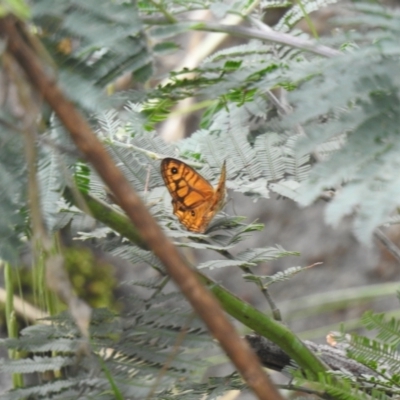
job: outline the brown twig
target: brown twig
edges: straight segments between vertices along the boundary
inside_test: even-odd
[[[135,224],[144,240],[163,263],[171,276],[199,315],[204,321],[212,334],[219,342],[248,384],[254,391],[260,399],[283,399],[263,370],[256,356],[245,341],[241,339],[215,299],[199,281],[194,271],[190,269],[173,244],[166,236],[150,214],[141,200],[131,187],[128,181],[117,167],[86,121],[66,97],[53,79],[47,76],[44,69],[33,50],[28,46],[21,36],[18,27],[21,23],[13,15],[0,19],[0,34],[7,44],[7,50],[17,61],[35,87],[52,108],[69,132],[73,140],[78,148],[93,166],[113,193],[131,221]]]

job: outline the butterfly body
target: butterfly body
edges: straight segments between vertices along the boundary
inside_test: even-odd
[[[203,233],[216,213],[223,207],[225,198],[226,165],[224,161],[218,185],[215,189],[210,183],[191,167],[179,160],[171,158],[164,158],[161,164],[161,174],[172,198],[173,212],[179,220],[188,230],[199,233]]]

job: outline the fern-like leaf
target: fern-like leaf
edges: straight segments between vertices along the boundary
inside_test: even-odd
[[[87,110],[92,112],[97,110],[104,109],[110,105],[112,100],[116,103],[118,99],[105,96],[104,87],[126,72],[134,72],[136,79],[146,80],[151,72],[151,59],[142,32],[142,28],[135,2],[127,3],[111,3],[105,0],[89,0],[84,3],[77,1],[58,1],[56,6],[52,0],[39,0],[32,5],[32,11],[34,22],[42,32],[46,32],[43,39],[47,49],[60,66],[59,79],[61,85],[70,98]]]
[[[51,318],[52,324],[26,328],[19,339],[6,339],[2,342],[10,349],[30,352],[31,358],[2,361],[1,370],[8,373],[41,373],[54,370],[60,371],[61,376],[58,381],[45,385],[38,385],[10,391],[4,398],[13,399],[20,395],[60,399],[75,398],[91,394],[91,398],[102,395],[106,399],[113,399],[112,392],[104,393],[109,390],[109,381],[101,370],[105,368],[110,372],[123,397],[144,398],[153,390],[157,393],[172,389],[177,382],[190,376],[192,380],[200,379],[202,372],[207,364],[200,355],[199,350],[213,347],[211,339],[198,319],[189,311],[180,294],[172,293],[167,295],[159,294],[150,299],[134,298],[129,313],[120,317],[104,309],[95,310],[90,328],[91,344],[94,354],[90,357],[77,358],[76,352],[80,347],[80,334],[67,312]],[[91,377],[93,367],[98,371],[96,378]],[[102,362],[96,366],[96,357],[102,357]],[[59,355],[49,356],[49,351]]]
[[[281,271],[271,276],[263,276],[251,274],[244,274],[244,280],[251,282],[262,282],[263,288],[267,288],[271,285],[277,282],[281,282],[287,280],[291,278],[295,275],[308,269],[310,267],[291,267],[283,271]]]
[[[362,242],[370,242],[373,230],[385,221],[400,203],[400,183],[398,175],[400,147],[398,142],[399,128],[398,110],[400,103],[397,93],[400,83],[395,72],[398,68],[400,14],[376,6],[368,8],[368,14],[360,17],[360,21],[374,21],[374,25],[360,47],[344,54],[327,60],[321,60],[310,68],[306,68],[307,82],[301,86],[301,102],[299,91],[291,96],[297,108],[292,120],[303,125],[308,136],[299,143],[302,155],[317,148],[323,143],[337,138],[337,143],[343,142],[339,149],[330,153],[329,157],[315,166],[306,184],[302,186],[299,201],[304,205],[310,204],[326,189],[340,187],[340,191],[327,207],[326,216],[329,223],[335,224],[346,215],[355,212],[354,230],[357,236]],[[318,122],[322,115],[328,118],[325,123]],[[373,29],[381,22],[380,30]],[[310,75],[314,75],[314,79],[309,79]],[[347,138],[343,144],[344,134]]]
[[[385,314],[377,314],[370,311],[366,311],[363,315],[361,320],[364,326],[369,330],[378,330],[377,338],[382,341],[393,346],[398,346],[400,343],[400,320],[393,318],[386,320]]]

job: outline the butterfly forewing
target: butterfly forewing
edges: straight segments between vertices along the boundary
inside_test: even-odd
[[[213,187],[199,174],[192,168],[186,164],[178,160],[170,158],[167,158],[162,161],[161,167],[163,179],[174,201],[178,201],[187,208],[191,208],[195,207],[200,203],[210,199],[214,193]]]
[[[216,189],[213,188],[211,184],[192,168],[181,161],[171,158],[165,158],[161,164],[161,172],[165,183],[172,197],[173,211],[183,225],[189,230],[196,232],[204,232],[213,217],[223,204],[225,193],[225,178],[226,180],[225,162],[222,170],[220,180]]]

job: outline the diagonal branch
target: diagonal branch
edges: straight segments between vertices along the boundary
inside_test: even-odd
[[[310,40],[297,37],[281,32],[271,30],[267,32],[252,28],[219,24],[210,22],[200,22],[196,23],[193,23],[192,30],[196,30],[212,32],[221,32],[228,33],[233,36],[249,39],[253,38],[272,42],[290,46],[291,47],[296,48],[328,58],[334,57],[342,54],[341,52],[335,49],[322,45]]]
[[[190,269],[176,248],[163,232],[122,173],[116,166],[110,156],[95,135],[86,121],[76,109],[72,103],[68,101],[54,79],[49,78],[35,53],[26,43],[20,34],[21,24],[13,15],[0,19],[0,35],[6,40],[7,50],[16,60],[24,71],[33,85],[48,103],[68,130],[75,144],[100,175],[130,219],[135,224],[143,239],[163,263],[171,276],[199,315],[205,322],[213,336],[218,340],[220,344],[241,374],[260,399],[281,399],[281,396],[262,368],[256,356],[245,341],[239,337],[235,329],[223,312],[218,302],[199,281],[195,272]]]
[[[294,36],[286,33],[273,30],[272,27],[269,31],[249,27],[234,25],[230,25],[223,23],[209,22],[190,20],[191,24],[188,29],[198,31],[202,31],[220,33],[225,33],[235,37],[250,39],[257,39],[280,44],[285,45],[312,53],[318,55],[329,58],[341,55],[341,52],[333,48],[320,44],[315,41]],[[141,19],[145,23],[155,25],[164,25],[169,24],[169,21],[164,18],[160,18],[158,19],[145,17]]]

